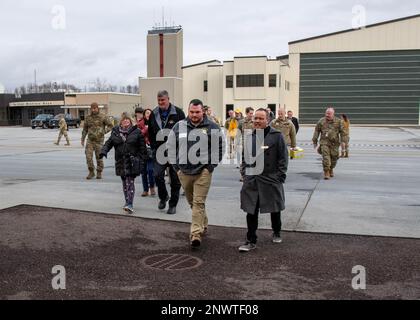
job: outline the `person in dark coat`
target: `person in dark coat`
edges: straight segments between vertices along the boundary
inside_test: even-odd
[[[166,214],[175,214],[180,194],[181,184],[176,172],[165,158],[166,152],[162,155],[160,146],[165,147],[161,150],[165,150],[166,146],[167,136],[163,139],[159,139],[159,133],[163,133],[162,137],[175,126],[175,124],[186,118],[183,110],[170,103],[169,98],[169,94],[165,89],[157,93],[158,106],[153,111],[150,117],[148,130],[151,147],[154,159],[154,169],[155,181],[158,188],[158,195],[160,200],[158,206],[159,210],[165,209],[167,203],[169,200],[169,208]],[[168,167],[169,170],[171,193],[170,199],[165,184],[165,171]]]
[[[297,134],[299,130],[299,121],[295,116],[294,118],[293,113],[290,109],[287,113],[287,116],[290,121],[294,124],[296,133]]]
[[[145,169],[141,176],[142,176],[143,193],[140,195],[143,197],[149,196],[149,190],[150,192],[150,196],[156,196],[155,187],[155,183],[153,167],[154,167],[153,157],[151,153],[150,143],[149,139],[148,126],[149,121],[152,110],[150,109],[136,108],[135,111],[137,126],[141,132],[145,140],[146,146],[148,152],[148,156],[147,160],[145,164]]]
[[[138,128],[133,123],[130,117],[125,113],[121,116],[120,125],[113,128],[111,135],[104,145],[100,154],[100,158],[107,157],[108,152],[113,148],[115,149],[115,165],[116,175],[121,177],[124,195],[126,202],[123,209],[130,214],[134,213],[133,205],[133,201],[135,193],[135,178],[140,175],[143,170],[145,160],[147,156],[147,152],[144,138]]]
[[[271,213],[271,218],[273,233],[273,243],[280,243],[282,240],[280,236],[281,226],[281,211],[285,209],[285,196],[283,186],[286,179],[286,174],[288,166],[288,149],[282,134],[278,131],[268,126],[269,115],[265,109],[258,109],[255,113],[253,125],[255,130],[253,132],[245,142],[241,172],[244,177],[243,185],[240,196],[241,200],[241,209],[247,213],[247,224],[248,230],[246,243],[239,248],[239,252],[247,252],[256,248],[257,238],[256,232],[258,227],[258,217],[259,213]]]

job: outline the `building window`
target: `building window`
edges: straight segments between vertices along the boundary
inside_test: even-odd
[[[285,83],[285,89],[286,91],[290,91],[290,82],[286,80]]]
[[[239,87],[264,87],[264,74],[254,74],[252,75],[237,75],[236,78],[236,86]]]
[[[226,77],[226,88],[233,88],[233,75],[229,75],[227,76]]]
[[[208,92],[208,82],[206,79],[204,82],[204,92]]]
[[[269,77],[269,87],[277,87],[277,75],[275,74],[270,74]]]

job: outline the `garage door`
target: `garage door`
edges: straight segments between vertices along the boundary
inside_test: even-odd
[[[299,115],[301,123],[315,123],[323,116],[326,106],[334,106],[338,115],[342,113],[347,114],[353,124],[396,124],[419,125],[420,93],[420,50],[415,51],[392,51],[336,53],[302,54],[300,64],[300,102]]]

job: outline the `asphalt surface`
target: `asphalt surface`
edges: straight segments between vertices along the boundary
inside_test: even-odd
[[[291,232],[282,232],[283,244],[272,244],[270,230],[259,230],[258,249],[248,253],[238,253],[238,246],[242,244],[245,236],[245,229],[238,228],[210,226],[209,233],[203,240],[203,245],[198,251],[192,251],[188,243],[189,227],[187,223],[120,216],[80,211],[23,205],[0,210],[0,299],[131,299],[152,300],[161,299],[178,300],[227,299],[231,300],[246,299],[420,299],[420,240],[414,239]],[[52,268],[57,265],[64,266],[66,273],[66,290],[52,290]],[[366,268],[366,290],[353,290],[352,285],[352,270],[357,264]]]

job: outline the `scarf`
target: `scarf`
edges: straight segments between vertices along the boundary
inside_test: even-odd
[[[124,142],[126,141],[128,134],[129,130],[133,127],[131,126],[130,126],[127,128],[126,129],[120,126],[119,129],[119,133]]]

